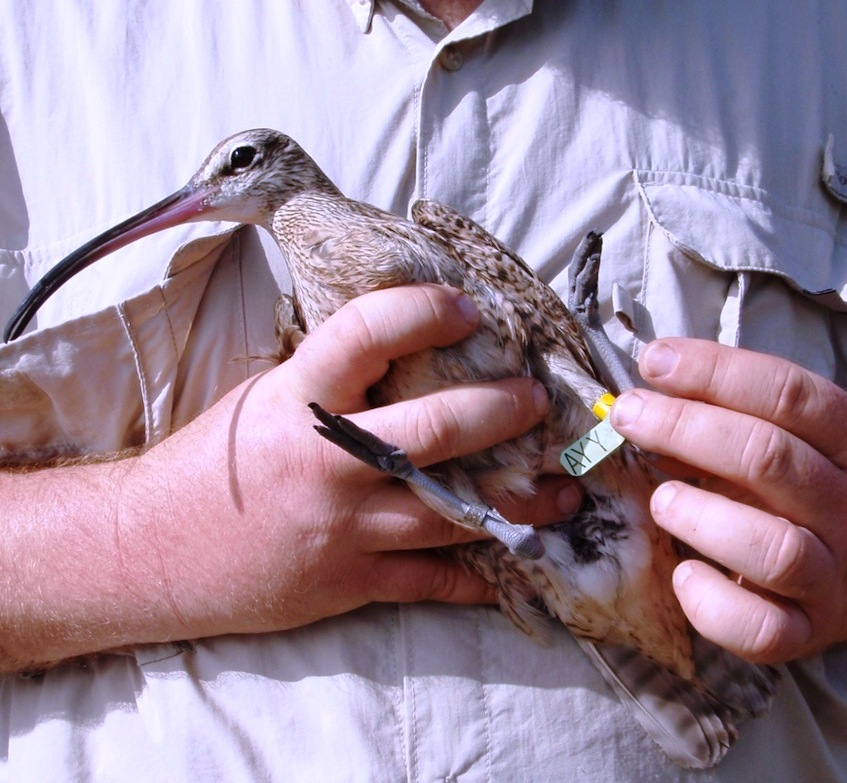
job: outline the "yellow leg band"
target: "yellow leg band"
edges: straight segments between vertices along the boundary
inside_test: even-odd
[[[596,401],[592,409],[595,416],[601,421],[606,419],[615,400],[615,396],[610,393],[606,392]]]

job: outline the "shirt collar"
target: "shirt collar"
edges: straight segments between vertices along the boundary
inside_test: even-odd
[[[481,23],[487,30],[476,29],[468,31],[468,35],[474,35],[505,24],[530,13],[533,7],[533,0],[486,0],[477,11],[486,11],[485,19],[477,22],[477,26]],[[372,21],[376,7],[376,0],[347,0],[362,34],[370,32]],[[417,3],[406,0],[397,0],[401,3],[420,11]],[[474,12],[467,22],[474,20],[478,13]]]
[[[369,33],[375,8],[375,0],[347,0],[350,6],[357,23],[362,33]]]

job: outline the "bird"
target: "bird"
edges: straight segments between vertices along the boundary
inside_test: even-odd
[[[522,632],[542,643],[549,643],[551,623],[564,624],[653,740],[681,767],[702,768],[717,764],[737,738],[741,721],[767,712],[779,680],[775,668],[747,663],[695,633],[671,590],[671,573],[687,552],[650,518],[649,499],[661,478],[645,455],[621,438],[604,450],[604,459],[581,466],[584,501],[576,516],[545,528],[511,524],[495,508],[505,495],[530,496],[549,456],[588,441],[600,426],[608,426],[609,391],[629,380],[619,370],[606,377],[602,329],[597,330],[596,287],[602,237],[590,231],[577,250],[571,275],[571,308],[517,255],[476,222],[447,205],[424,198],[413,203],[410,220],[345,196],[295,139],[272,129],[255,129],[236,134],[218,144],[183,188],[102,234],[59,262],[35,286],[6,326],[4,340],[18,338],[41,304],[73,275],[110,252],[141,237],[190,220],[223,220],[258,225],[272,234],[288,264],[293,293],[279,301],[277,330],[282,358],[344,304],[367,292],[413,283],[439,283],[459,288],[475,300],[480,316],[476,332],[453,346],[429,349],[393,361],[385,377],[371,388],[369,401],[374,407],[416,397],[449,385],[517,376],[533,377],[544,385],[551,401],[546,419],[524,435],[474,454],[418,470],[403,450],[313,402],[317,432],[374,467],[406,481],[423,501],[457,524],[489,533],[494,537],[455,547],[451,555],[478,573],[497,591],[501,610]]]

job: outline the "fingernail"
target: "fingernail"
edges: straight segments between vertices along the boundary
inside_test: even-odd
[[[462,315],[468,324],[474,325],[478,322],[479,316],[479,311],[477,305],[471,297],[463,293],[457,299],[457,305]]]
[[[675,568],[672,577],[672,581],[674,589],[677,590],[681,589],[688,580],[694,574],[694,569],[692,565],[689,561],[684,561]]]
[[[654,515],[660,515],[664,513],[670,505],[677,493],[677,487],[672,483],[664,483],[655,490],[651,499],[651,509]]]
[[[568,516],[577,512],[581,507],[583,498],[583,494],[578,484],[574,483],[568,483],[558,494],[556,500],[557,510],[563,514]]]
[[[675,368],[679,358],[678,353],[666,343],[659,342],[648,345],[642,356],[642,364],[647,376],[655,378],[661,377],[669,374]]]
[[[540,418],[546,415],[549,409],[549,398],[545,388],[540,382],[534,382],[531,392],[536,412]]]
[[[613,427],[624,427],[636,421],[642,413],[644,403],[642,397],[636,392],[628,392],[621,395],[614,403],[612,408],[611,419]]]

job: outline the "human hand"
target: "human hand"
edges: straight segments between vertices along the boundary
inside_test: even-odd
[[[525,378],[458,386],[416,400],[367,411],[366,390],[386,372],[390,359],[435,345],[447,345],[464,337],[474,329],[478,315],[471,301],[452,289],[432,285],[382,291],[353,301],[307,338],[287,362],[241,385],[200,418],[142,457],[151,463],[141,492],[170,500],[154,522],[154,540],[167,542],[158,553],[168,590],[167,603],[184,626],[183,636],[286,629],[353,609],[368,602],[434,600],[462,603],[492,601],[495,597],[478,578],[432,549],[475,538],[425,507],[406,487],[376,472],[317,435],[307,403],[314,400],[405,448],[419,467],[478,450],[517,435],[541,421],[548,404],[541,385]],[[568,478],[545,479],[534,500],[502,505],[500,510],[515,522],[555,522],[578,507],[579,491]],[[185,460],[185,454],[203,454],[203,460]]]
[[[680,461],[712,476],[695,487],[677,480],[664,483],[654,492],[651,507],[655,522],[728,571],[724,573],[706,562],[688,559],[677,567],[672,585],[692,625],[705,636],[750,661],[774,663],[806,656],[847,638],[847,393],[830,382],[785,360],[694,339],[661,339],[650,344],[640,356],[640,374],[661,393],[639,389],[623,394],[612,408],[613,427],[642,449]]]

